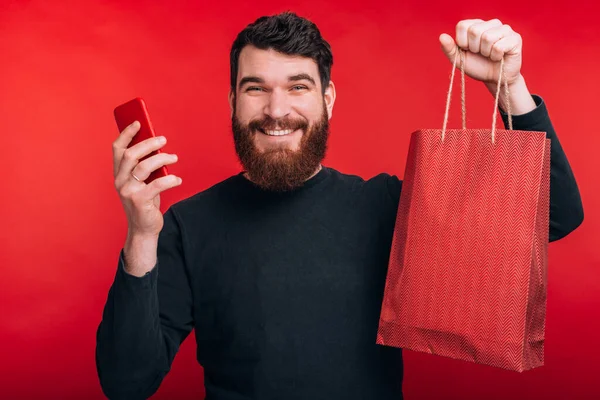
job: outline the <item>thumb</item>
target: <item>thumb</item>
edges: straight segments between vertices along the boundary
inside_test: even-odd
[[[454,40],[450,35],[444,33],[440,35],[439,39],[441,46],[442,50],[451,62],[453,62],[457,50],[457,46]]]

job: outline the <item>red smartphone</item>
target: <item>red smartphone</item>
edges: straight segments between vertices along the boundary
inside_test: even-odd
[[[120,133],[128,126],[135,121],[139,121],[140,125],[140,129],[133,138],[128,147],[130,147],[146,139],[155,137],[155,133],[149,115],[146,105],[143,99],[138,97],[118,106],[114,110],[114,116]],[[168,175],[167,166],[163,166],[152,172],[145,182],[147,184],[160,177]],[[140,159],[141,161],[161,152],[157,150]]]

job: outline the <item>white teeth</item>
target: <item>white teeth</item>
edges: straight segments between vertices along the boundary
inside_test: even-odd
[[[293,132],[294,131],[289,129],[287,130],[267,130],[264,132],[268,135],[273,136],[281,136],[289,134]]]

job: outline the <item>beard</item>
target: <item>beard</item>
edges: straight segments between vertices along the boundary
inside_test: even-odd
[[[323,111],[320,119],[311,125],[305,119],[291,118],[275,120],[268,116],[261,119],[253,120],[247,124],[243,124],[237,119],[235,107],[232,118],[232,128],[236,152],[242,165],[247,172],[251,181],[263,189],[278,192],[290,191],[299,187],[314,174],[325,156],[327,148],[327,141],[329,134],[329,121],[326,107],[323,101]],[[290,129],[294,131],[300,129],[302,133],[297,151],[287,148],[275,148],[259,151],[254,142],[255,135],[262,135],[265,130],[271,130],[275,128],[285,130]]]

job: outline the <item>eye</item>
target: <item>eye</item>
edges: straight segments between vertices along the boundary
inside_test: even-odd
[[[263,89],[261,87],[251,86],[246,89],[247,93],[249,91],[262,91]]]
[[[297,91],[303,90],[305,89],[309,89],[306,86],[302,85],[296,85],[292,87],[292,90]]]

